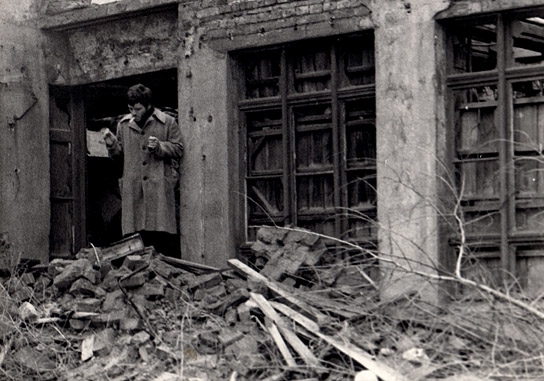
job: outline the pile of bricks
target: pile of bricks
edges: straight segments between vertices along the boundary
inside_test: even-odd
[[[279,309],[296,308],[321,325],[328,324],[332,315],[341,318],[351,318],[357,314],[356,308],[330,301],[299,298],[301,292],[329,285],[313,281],[300,282],[302,275],[317,271],[328,252],[318,237],[304,232],[262,227],[253,248],[252,268],[237,260],[230,260],[228,269],[218,269],[160,255],[151,247],[144,247],[138,234],[105,248],[85,248],[72,260],[54,259],[47,265],[33,266],[4,282],[7,302],[4,315],[28,328],[39,329],[43,338],[49,334],[55,350],[40,351],[40,343],[12,344],[4,352],[15,352],[13,357],[42,379],[95,379],[176,381],[183,380],[201,381],[223,379],[253,380],[258,379],[308,379],[308,365],[317,366],[319,361],[309,348],[312,340],[302,343],[285,328],[281,319],[268,316],[268,299]],[[302,369],[285,371],[278,350],[282,335],[294,340],[288,344],[295,350],[295,357],[289,356],[285,359],[290,366],[301,365]],[[16,336],[16,329],[7,324],[0,325],[3,341]],[[55,364],[68,362],[67,357],[74,361],[69,370],[59,370]],[[291,307],[279,305],[276,300],[286,301]]]

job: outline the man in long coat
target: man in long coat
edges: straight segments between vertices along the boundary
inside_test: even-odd
[[[139,231],[146,246],[154,246],[156,250],[164,254],[178,256],[180,246],[177,237],[177,230],[175,200],[175,188],[179,178],[179,161],[183,152],[181,132],[174,118],[155,108],[152,103],[152,91],[140,83],[129,88],[127,95],[130,114],[123,117],[118,123],[116,136],[108,130],[103,134],[111,159],[123,160],[123,173],[121,183],[122,213],[122,229],[124,236]]]

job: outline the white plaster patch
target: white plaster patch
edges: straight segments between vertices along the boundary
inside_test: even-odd
[[[96,4],[100,5],[101,4],[105,4],[119,1],[121,0],[92,0],[91,3],[92,4]]]

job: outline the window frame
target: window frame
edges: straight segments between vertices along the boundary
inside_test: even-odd
[[[331,108],[332,164],[330,171],[333,180],[334,228],[333,236],[340,237],[348,230],[348,214],[346,206],[348,200],[347,179],[349,170],[346,157],[346,128],[343,117],[347,102],[355,100],[373,101],[374,140],[376,131],[375,118],[375,78],[372,72],[373,80],[371,84],[339,87],[346,82],[338,68],[345,64],[342,57],[337,57],[338,50],[344,41],[354,38],[362,42],[370,43],[372,47],[372,60],[375,49],[373,31],[313,39],[309,42],[323,41],[330,44],[330,89],[303,93],[297,93],[294,88],[294,71],[292,67],[293,55],[301,41],[281,45],[236,52],[233,56],[237,71],[238,95],[237,109],[240,137],[240,162],[242,166],[240,173],[240,187],[241,191],[240,212],[243,227],[240,231],[242,247],[252,242],[249,226],[249,212],[247,199],[248,193],[247,184],[251,177],[248,171],[248,128],[247,117],[249,113],[264,110],[280,109],[282,119],[282,150],[284,154],[282,175],[284,208],[281,220],[277,217],[273,223],[296,226],[303,220],[312,220],[310,213],[306,217],[297,208],[297,178],[314,174],[311,170],[305,171],[296,168],[296,143],[295,112],[298,108],[314,106],[321,104],[329,104]],[[279,95],[265,98],[245,99],[245,87],[244,58],[251,54],[271,51],[280,51]],[[376,234],[360,239],[348,239],[369,246],[375,246]],[[362,65],[355,70],[370,70]],[[377,199],[373,207],[376,219]],[[262,220],[263,224],[270,224],[270,221]],[[374,162],[373,168],[375,177],[376,167]]]
[[[544,234],[530,231],[521,231],[518,227],[516,208],[522,199],[529,203],[539,199],[544,207],[544,195],[519,197],[516,177],[517,173],[515,165],[516,161],[525,157],[520,150],[516,151],[515,124],[515,98],[513,92],[513,84],[534,79],[544,79],[544,61],[539,64],[530,64],[526,66],[514,65],[512,26],[514,21],[524,17],[533,17],[536,11],[544,16],[544,6],[535,9],[503,12],[469,17],[453,20],[443,20],[447,37],[447,47],[446,51],[447,73],[446,83],[447,91],[447,116],[451,139],[456,139],[459,132],[455,124],[456,114],[454,107],[454,93],[477,86],[496,85],[497,91],[496,125],[498,132],[499,177],[500,181],[498,206],[497,210],[500,214],[500,234],[485,236],[477,235],[465,237],[467,246],[482,251],[477,256],[482,258],[493,257],[496,248],[499,255],[501,273],[498,279],[503,283],[510,283],[513,275],[519,277],[518,261],[523,251],[536,247],[538,251],[544,251]],[[496,22],[496,69],[463,73],[453,73],[453,36],[458,28],[490,21]],[[454,234],[449,241],[452,247],[460,244],[458,234]],[[452,149],[450,163],[454,163],[456,159],[456,149]],[[544,153],[541,147],[540,154]]]

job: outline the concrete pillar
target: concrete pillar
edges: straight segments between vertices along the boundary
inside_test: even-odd
[[[227,261],[234,253],[231,214],[229,200],[232,196],[229,168],[230,155],[237,150],[237,144],[230,144],[229,137],[232,128],[238,129],[227,124],[227,107],[229,96],[227,89],[227,56],[212,50],[203,45],[186,49],[184,56],[181,60],[178,73],[179,93],[179,120],[186,148],[184,157],[181,164],[181,247],[183,259],[218,267],[224,267]]]
[[[448,7],[450,1],[444,0],[383,1],[377,0],[371,10],[375,26],[377,129],[377,151],[379,244],[382,259],[382,287],[384,297],[393,296],[412,290],[420,291],[427,298],[437,297],[437,290],[433,282],[426,282],[411,271],[416,270],[436,274],[440,238],[438,233],[439,219],[436,205],[438,184],[437,171],[437,128],[443,128],[443,104],[440,92],[440,81],[437,77],[437,54],[442,54],[437,45],[436,23],[433,18],[436,13]]]

